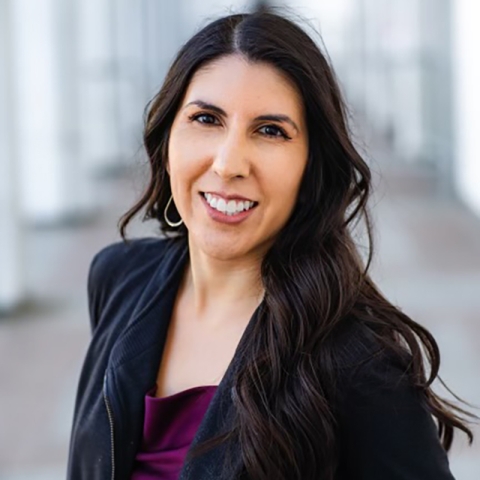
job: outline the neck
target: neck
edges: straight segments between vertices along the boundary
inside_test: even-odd
[[[230,311],[235,316],[245,311],[252,312],[260,303],[264,294],[260,273],[261,263],[261,258],[253,256],[246,258],[223,260],[209,256],[195,247],[189,241],[190,262],[187,269],[183,287],[185,293],[188,298],[196,318],[210,318],[209,322],[216,323],[215,317],[225,318],[225,313]]]

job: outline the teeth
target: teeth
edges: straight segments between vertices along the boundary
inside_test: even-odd
[[[217,204],[216,209],[221,212],[224,213],[226,213],[227,206],[225,200],[221,198],[219,198]]]
[[[253,207],[254,203],[253,201],[240,201],[230,200],[227,202],[222,198],[216,197],[209,193],[205,193],[204,196],[211,207],[217,210],[230,216],[239,213],[243,211],[248,210]]]
[[[230,215],[234,213],[235,213],[236,209],[236,203],[234,200],[230,200],[227,204],[227,213]]]

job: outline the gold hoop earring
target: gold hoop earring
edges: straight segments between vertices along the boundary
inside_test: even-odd
[[[173,198],[173,196],[171,195],[169,200],[168,201],[164,211],[164,217],[165,221],[171,228],[178,227],[183,223],[183,220],[181,219],[177,222],[173,222],[168,218],[168,214],[167,212],[169,207],[172,202]]]

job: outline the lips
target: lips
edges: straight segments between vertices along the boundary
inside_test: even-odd
[[[236,194],[228,194],[224,192],[209,191],[205,191],[203,192],[199,192],[203,195],[208,194],[215,196],[214,197],[222,198],[226,201],[232,200],[241,201],[247,201],[257,203],[252,199]]]

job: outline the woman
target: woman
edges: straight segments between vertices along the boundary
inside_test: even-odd
[[[456,427],[473,437],[461,415],[467,413],[435,395],[429,387],[439,371],[439,352],[433,336],[386,300],[367,274],[370,256],[364,264],[350,233],[353,223],[363,214],[370,234],[366,205],[370,190],[370,170],[352,145],[347,129],[344,106],[332,70],[314,42],[294,23],[276,14],[262,13],[227,16],[209,24],[181,48],[161,89],[149,107],[144,139],[151,166],[151,180],[143,196],[121,221],[122,241],[104,248],[94,258],[89,271],[88,292],[93,335],[80,378],[71,439],[68,478],[72,480],[121,479],[290,479],[452,480],[446,455]],[[158,220],[164,238],[126,240],[125,229],[131,218],[145,208],[145,218]],[[431,364],[428,373],[424,368],[424,358]]]

